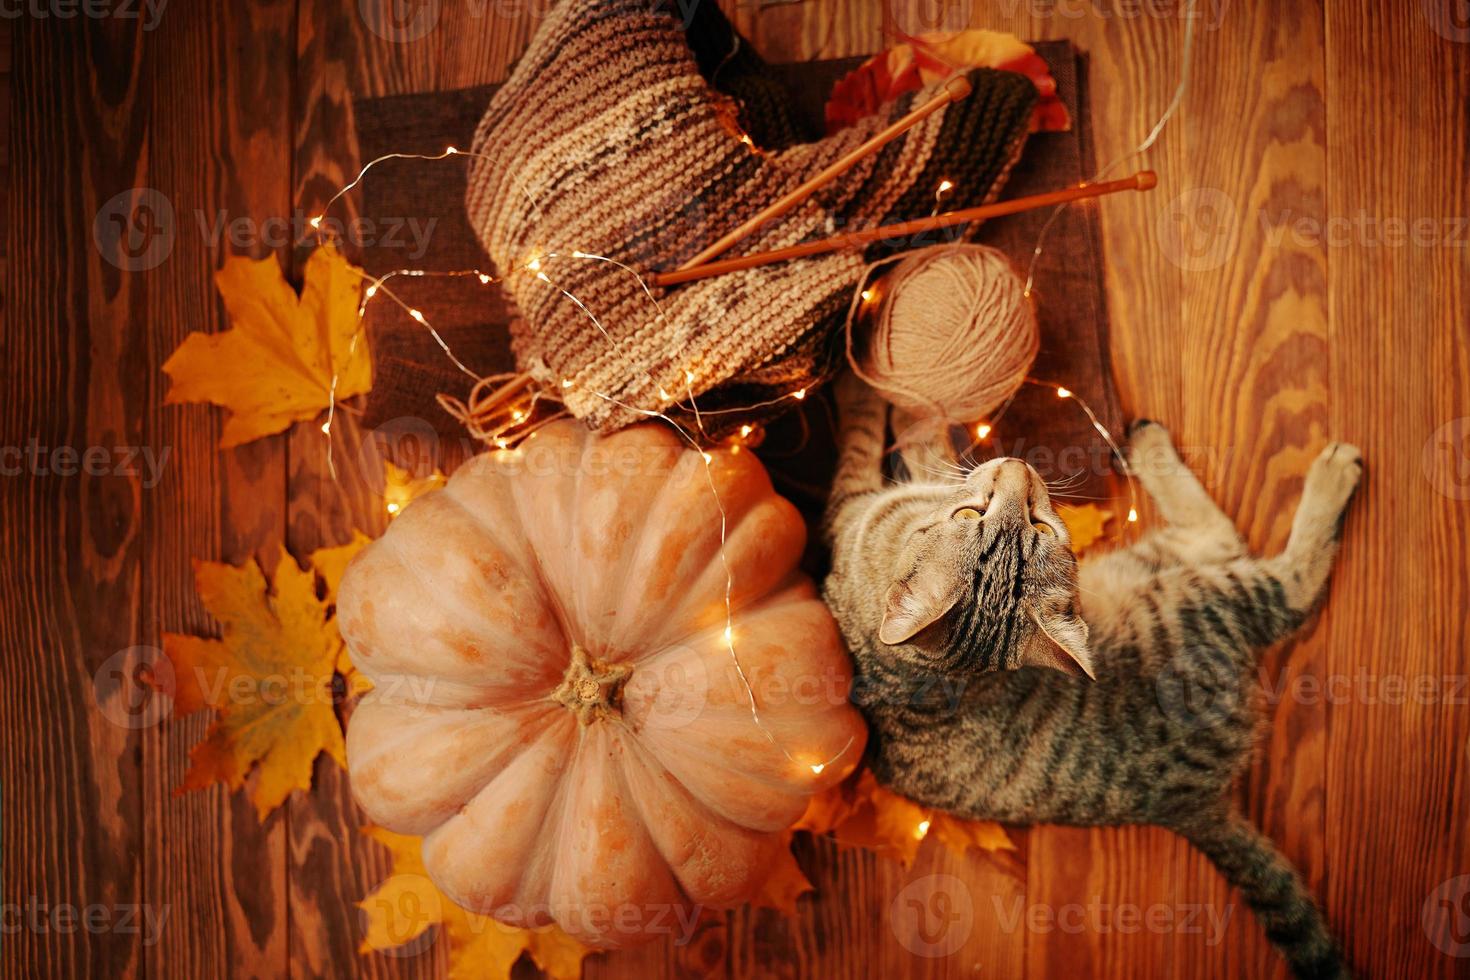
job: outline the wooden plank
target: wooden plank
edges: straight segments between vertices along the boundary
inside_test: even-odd
[[[1470,34],[1450,17],[1455,5],[1354,2],[1328,5],[1326,43],[1328,161],[1329,271],[1330,429],[1362,447],[1368,474],[1346,528],[1342,558],[1324,619],[1328,672],[1348,679],[1348,697],[1329,706],[1326,768],[1328,909],[1344,925],[1350,958],[1363,975],[1440,977],[1465,976],[1464,899],[1438,889],[1470,871],[1466,750],[1470,729],[1463,680],[1470,671],[1470,579],[1464,557],[1470,522],[1465,469],[1470,398],[1470,297],[1465,286],[1470,254],[1466,229],[1470,86]],[[1428,685],[1417,694],[1395,694],[1389,678]]]
[[[1269,554],[1284,547],[1307,467],[1333,433],[1327,433],[1326,252],[1320,245],[1280,238],[1276,222],[1322,219],[1326,192],[1324,68],[1320,55],[1324,27],[1321,9],[1275,2],[1232,10],[1198,40],[1194,91],[1185,106],[1184,128],[1190,156],[1188,181],[1169,204],[1170,233],[1159,240],[1164,256],[1183,268],[1183,297],[1177,328],[1183,347],[1177,373],[1187,394],[1173,431],[1213,495],[1256,550]],[[1244,788],[1244,809],[1296,865],[1315,894],[1322,886],[1326,709],[1322,702],[1289,696],[1322,683],[1327,653],[1322,632],[1309,630],[1262,660],[1261,675],[1270,689],[1262,750]],[[1189,894],[1214,907],[1235,909],[1222,945],[1215,948],[1178,937],[1176,969],[1191,976],[1214,970],[1252,976],[1285,975],[1285,967],[1237,894],[1227,888],[1207,859],[1189,851]],[[1225,116],[1234,121],[1228,129],[1212,124]]]
[[[0,412],[7,471],[0,507],[8,533],[8,554],[0,573],[0,653],[9,678],[4,697],[3,889],[8,917],[1,968],[6,976],[135,974],[145,952],[136,936],[82,929],[82,909],[101,904],[110,920],[143,903],[140,730],[134,723],[126,650],[143,642],[140,610],[149,587],[142,478],[117,473],[118,446],[140,444],[148,398],[135,345],[143,343],[145,296],[139,281],[105,260],[90,240],[94,217],[112,196],[130,186],[146,158],[147,134],[135,107],[148,94],[143,59],[148,45],[137,26],[31,18],[10,23],[14,71],[9,76],[10,118],[18,121],[9,140],[7,190],[4,387]],[[104,460],[88,474],[81,464],[91,446],[101,447]],[[111,92],[112,102],[93,97],[99,85]]]
[[[223,454],[215,448],[223,413],[202,406],[161,407],[168,382],[157,369],[191,330],[217,332],[229,326],[211,276],[231,253],[259,257],[286,253],[288,242],[266,240],[263,219],[289,214],[287,93],[280,54],[290,37],[289,5],[256,4],[214,8],[180,6],[158,21],[150,67],[153,89],[142,114],[150,133],[148,184],[173,205],[173,252],[146,276],[151,305],[137,326],[146,332],[146,360],[138,372],[149,383],[150,427],[159,443],[173,448],[174,469],[157,499],[148,547],[163,604],[150,636],[166,631],[207,634],[214,627],[195,596],[191,559],[200,558],[240,563],[257,556],[268,570],[284,538],[285,441],[275,436]],[[151,901],[173,909],[168,941],[150,949],[145,971],[154,976],[280,975],[286,963],[285,820],[276,814],[262,826],[248,797],[218,788],[177,797],[172,793],[187,771],[189,749],[205,734],[207,713],[161,726],[146,746],[147,891]],[[221,221],[243,220],[235,235],[215,236]]]

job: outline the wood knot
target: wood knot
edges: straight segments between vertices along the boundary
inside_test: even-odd
[[[562,681],[549,697],[573,712],[583,726],[606,716],[615,716],[621,713],[622,690],[632,672],[631,665],[607,663],[593,659],[581,646],[573,645],[570,664]]]

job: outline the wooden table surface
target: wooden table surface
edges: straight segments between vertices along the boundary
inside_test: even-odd
[[[427,0],[398,8],[411,43],[379,35],[356,4],[298,0],[103,4],[109,17],[62,16],[75,8],[42,0],[7,6],[0,22],[0,127],[4,127],[3,445],[168,449],[164,474],[65,477],[28,467],[0,482],[7,553],[0,571],[0,652],[3,662],[3,971],[6,976],[442,975],[444,942],[411,957],[359,957],[359,900],[386,874],[385,852],[363,837],[341,772],[320,763],[316,786],[261,825],[247,799],[218,790],[174,796],[204,717],[134,728],[116,725],[97,704],[93,679],[119,651],[211,626],[193,591],[191,558],[240,561],[284,545],[299,556],[379,517],[372,500],[329,482],[317,426],[219,453],[217,412],[165,406],[161,363],[189,331],[225,328],[211,274],[231,252],[301,258],[263,232],[265,218],[312,215],[356,170],[351,98],[496,82],[527,42],[543,0]],[[1191,88],[1148,160],[1162,178],[1155,192],[1101,202],[1114,361],[1124,410],[1165,421],[1254,547],[1280,548],[1308,461],[1330,437],[1359,444],[1368,464],[1324,615],[1264,662],[1272,725],[1242,792],[1247,809],[1305,872],[1363,976],[1470,976],[1470,905],[1450,879],[1469,873],[1470,475],[1470,299],[1467,295],[1470,29],[1451,0],[1336,0],[1329,4],[1200,0]],[[667,943],[587,961],[586,976],[1230,977],[1283,973],[1247,910],[1200,856],[1165,831],[1044,829],[1016,833],[1016,855],[956,859],[930,840],[911,870],[819,842],[798,851],[818,889],[796,923],[742,910],[682,948]],[[1169,101],[1182,64],[1183,15],[1169,0],[937,4],[835,0],[762,4],[726,5],[772,61],[872,52],[925,20],[908,6],[1034,38],[1071,37],[1089,56],[1100,161],[1135,145]],[[914,957],[893,938],[890,903],[909,881],[952,874],[974,906],[971,934],[950,957]],[[151,188],[173,213],[167,252],[113,264],[94,243],[94,226],[130,188]],[[28,905],[145,907],[168,918],[156,943],[119,929],[97,934],[23,925]],[[1164,906],[1165,928],[1131,928],[1128,907]],[[219,219],[246,219],[237,242],[213,233]],[[1460,902],[1459,933],[1425,930],[1452,910]]]

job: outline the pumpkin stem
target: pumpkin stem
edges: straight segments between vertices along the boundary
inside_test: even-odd
[[[610,664],[592,659],[584,649],[573,644],[571,662],[561,684],[549,696],[575,713],[581,725],[586,725],[602,717],[620,714],[622,689],[632,672],[632,666],[625,664]]]

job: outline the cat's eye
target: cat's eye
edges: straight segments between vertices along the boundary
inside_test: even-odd
[[[1040,521],[1035,521],[1032,526],[1039,532],[1048,536],[1055,536],[1055,529],[1048,523]]]
[[[962,520],[972,520],[976,521],[981,519],[981,513],[974,508],[965,507],[956,511],[953,515],[954,518]]]

